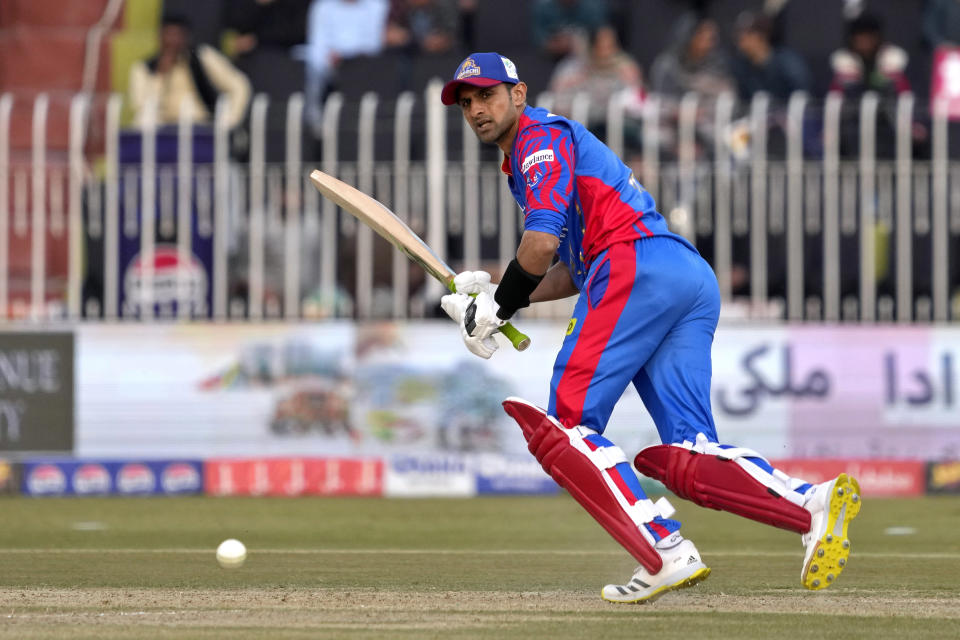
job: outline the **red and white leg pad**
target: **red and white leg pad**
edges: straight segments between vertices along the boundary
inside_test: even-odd
[[[685,442],[681,444],[659,445],[646,448],[637,454],[633,464],[640,473],[658,480],[679,497],[690,500],[699,505],[729,512],[770,525],[799,533],[807,533],[811,524],[811,512],[804,508],[804,496],[794,490],[792,479],[776,470],[771,474],[746,458],[763,458],[757,452],[743,448],[723,448],[717,443],[708,442],[704,435],[699,433],[696,443]]]
[[[603,528],[652,574],[659,572],[662,566],[662,558],[654,548],[655,540],[644,525],[658,516],[668,518],[674,510],[664,498],[655,503],[646,498],[628,497],[618,483],[614,466],[628,460],[620,448],[607,446],[599,447],[585,439],[597,432],[585,427],[566,428],[542,409],[520,398],[511,397],[503,402],[504,410],[520,424],[530,451],[541,464],[545,471],[600,523]]]

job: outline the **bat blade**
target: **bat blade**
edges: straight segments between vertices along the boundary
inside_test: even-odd
[[[314,170],[309,177],[320,193],[357,218],[427,271],[431,275],[449,288],[456,274],[434,251],[393,212],[374,198],[335,178],[318,170]]]
[[[453,280],[456,274],[414,231],[386,206],[370,196],[347,184],[319,170],[314,170],[310,175],[310,179],[321,194],[364,223],[451,290],[455,291]],[[509,322],[499,329],[511,342],[517,350],[525,350],[530,344],[530,339],[513,327]]]

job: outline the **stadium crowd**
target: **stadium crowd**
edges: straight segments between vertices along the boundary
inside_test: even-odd
[[[387,99],[404,90],[421,90],[428,77],[445,76],[469,50],[498,48],[515,59],[534,96],[549,90],[556,112],[569,114],[575,95],[585,91],[591,98],[587,125],[603,136],[607,101],[617,90],[629,89],[627,148],[640,148],[640,111],[649,94],[658,94],[668,116],[687,92],[696,92],[704,106],[726,91],[739,97],[739,114],[745,113],[752,96],[761,90],[771,95],[773,120],[794,91],[806,91],[815,101],[834,91],[848,98],[843,153],[857,152],[856,104],[866,91],[878,92],[882,106],[878,124],[879,156],[891,156],[894,120],[893,99],[910,90],[923,105],[938,86],[930,81],[937,50],[947,50],[960,41],[960,3],[955,0],[923,0],[916,33],[897,32],[899,45],[888,39],[886,25],[867,0],[838,0],[842,33],[829,51],[797,51],[791,32],[801,0],[665,0],[657,4],[669,8],[654,17],[657,26],[644,25],[642,11],[647,3],[624,0],[530,0],[530,5],[495,24],[483,19],[479,0],[238,0],[198,3],[165,0],[160,53],[131,70],[129,90],[133,105],[146,104],[146,94],[154,90],[172,106],[184,92],[192,94],[196,121],[209,121],[216,92],[229,93],[235,106],[229,122],[240,127],[252,93],[263,91],[279,102],[295,91],[305,91],[307,129],[319,139],[323,102],[332,91],[341,91],[350,101],[371,88]],[[929,110],[918,108],[912,133],[917,155],[928,153]],[[654,52],[646,49],[647,30],[665,33],[665,46]],[[161,108],[161,124],[176,122],[176,108]],[[170,56],[169,44],[182,50]],[[668,16],[673,25],[658,24]],[[166,64],[179,55],[179,65]],[[518,37],[504,39],[504,30]]]

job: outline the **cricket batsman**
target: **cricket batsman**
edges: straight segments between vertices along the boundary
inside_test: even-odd
[[[679,497],[801,534],[805,551],[800,578],[806,589],[829,587],[845,568],[849,554],[848,525],[861,508],[858,482],[846,474],[819,485],[789,477],[752,449],[720,443],[710,408],[711,348],[721,303],[717,281],[710,266],[687,240],[669,231],[652,198],[622,161],[580,123],[527,105],[527,90],[513,62],[495,52],[468,55],[442,90],[442,103],[457,106],[481,142],[498,145],[504,155],[501,168],[524,216],[524,231],[516,254],[496,286],[487,272],[467,271],[455,276],[456,293],[442,297],[442,307],[460,326],[462,338],[470,352],[487,359],[498,349],[493,334],[518,310],[536,302],[579,296],[553,370],[547,411],[516,397],[502,403],[522,429],[530,451],[557,483],[566,489],[640,564],[628,583],[603,587],[601,596],[610,602],[641,603],[708,578],[710,571],[692,541],[685,539],[666,499],[654,502],[646,496],[621,449],[602,435],[615,404],[629,383],[634,384],[656,425],[662,444],[641,450],[633,462],[638,472],[658,480]]]

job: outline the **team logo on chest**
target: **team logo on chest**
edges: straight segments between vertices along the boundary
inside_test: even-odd
[[[542,177],[542,172],[538,168],[533,171],[525,176],[527,186],[531,188],[535,187],[539,182]]]

